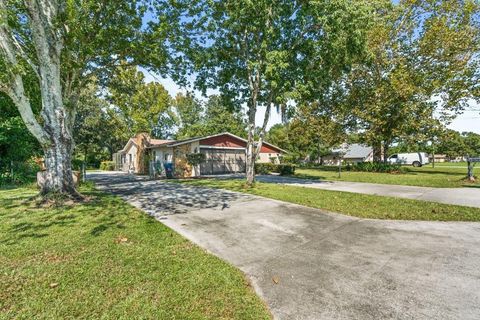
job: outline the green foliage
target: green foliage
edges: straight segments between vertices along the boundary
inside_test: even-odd
[[[175,119],[172,107],[172,100],[165,88],[160,83],[154,82],[146,83],[144,74],[133,67],[122,65],[112,76],[109,83],[109,101],[115,105],[125,121],[127,131],[131,137],[138,133],[145,132],[153,137],[162,139],[171,137]]]
[[[261,174],[263,175],[268,174],[274,171],[274,164],[272,163],[255,163],[255,173],[257,174]]]
[[[284,163],[280,164],[268,163],[255,163],[255,173],[258,174],[263,174],[278,173],[281,175],[293,175],[295,172],[295,166],[294,164]]]
[[[200,164],[205,162],[206,157],[204,153],[190,153],[185,155],[188,163],[193,166],[195,166],[200,165]]]
[[[394,173],[402,173],[406,171],[406,169],[400,165],[396,164],[392,164],[377,162],[364,162],[360,163],[350,164],[346,166],[346,170],[349,171],[371,172]]]
[[[201,123],[202,121],[203,107],[201,103],[192,93],[188,92],[186,95],[179,93],[175,98],[173,102],[178,118],[177,122],[179,127],[178,131],[176,134],[177,139],[181,139],[202,136],[204,135],[204,129]]]
[[[29,132],[15,107],[9,98],[0,92],[0,184],[22,184],[34,181],[36,172],[39,170],[38,166],[32,161],[32,157],[40,155],[42,150],[38,142]]]
[[[388,2],[372,20],[374,23],[368,34],[369,59],[365,62],[354,64],[347,80],[339,85],[337,99],[340,103],[341,116],[350,130],[359,132],[361,141],[374,147],[377,158],[382,146],[386,154],[393,142],[403,141],[435,141],[445,125],[459,112],[465,109],[471,101],[479,99],[477,84],[480,78],[478,70],[480,46],[480,4],[469,1],[407,1],[401,1],[395,4]]]
[[[276,164],[276,171],[281,175],[293,175],[295,172],[295,168],[296,168],[295,164],[281,163],[283,164]]]
[[[76,160],[81,162],[85,162],[88,167],[99,167],[101,161],[112,159],[112,155],[123,147],[130,137],[129,129],[126,121],[120,113],[116,109],[111,107],[107,101],[102,97],[98,96],[100,89],[96,84],[92,83],[82,89],[78,108],[73,130],[74,139],[76,143],[74,155]]]
[[[176,136],[179,139],[212,135],[224,132],[228,132],[242,137],[246,137],[246,124],[244,120],[242,112],[236,110],[229,107],[224,102],[220,96],[214,95],[210,96],[206,103],[202,103],[191,94],[187,93],[186,95],[178,94],[175,99],[174,105],[178,115],[178,123],[179,127]]]
[[[154,35],[167,33],[172,34],[168,45],[173,57],[176,72],[175,77],[187,82],[193,78],[194,85],[204,93],[210,88],[219,90],[222,98],[228,101],[231,106],[247,106],[249,145],[247,159],[247,180],[253,183],[253,145],[256,125],[255,117],[259,107],[265,107],[265,120],[259,131],[259,137],[264,137],[270,110],[274,108],[283,112],[295,107],[295,102],[306,100],[312,101],[319,96],[330,93],[331,83],[337,79],[364,53],[365,31],[372,8],[369,1],[336,0],[332,1],[298,1],[284,0],[264,1],[236,0],[219,1],[201,0],[177,0],[174,5],[168,0],[157,0],[155,10],[159,21],[150,24],[150,33]]]
[[[115,162],[113,161],[102,161],[100,164],[100,170],[110,171],[114,171],[115,169]]]
[[[0,173],[0,186],[9,185],[23,185],[31,183],[36,180],[36,172],[40,171],[40,167],[31,159],[25,161],[19,162],[11,162],[7,165],[2,166]]]
[[[433,154],[445,154],[448,158],[453,159],[457,157],[464,157],[468,155],[475,156],[480,155],[480,134],[472,132],[463,132],[461,133],[454,130],[444,130],[441,134],[437,135],[435,141],[432,143],[427,143],[427,141],[413,141],[409,140],[403,141],[390,150],[390,154],[406,152],[417,152],[420,150]]]

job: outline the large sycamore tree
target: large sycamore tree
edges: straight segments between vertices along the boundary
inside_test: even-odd
[[[149,25],[152,39],[161,38],[169,28],[173,29],[169,42],[177,77],[181,80],[195,79],[194,85],[205,92],[208,87],[219,90],[224,101],[229,100],[234,107],[246,106],[248,121],[248,139],[246,161],[247,184],[254,183],[254,163],[261,148],[271,110],[295,106],[295,100],[299,97],[313,96],[315,92],[328,90],[329,85],[336,76],[346,70],[363,50],[364,32],[371,10],[371,1],[334,0],[330,1],[302,0],[157,0],[155,7],[158,19]],[[265,110],[257,139],[255,139],[256,127],[255,119],[259,110]]]
[[[142,24],[142,6],[136,1],[110,0],[98,1],[92,0],[0,0],[0,89],[13,101],[28,129],[39,142],[44,152],[46,170],[44,174],[43,194],[53,191],[78,196],[72,179],[71,158],[74,145],[72,130],[81,89],[88,81],[108,79],[108,72],[126,58],[135,54],[138,50],[136,43]],[[27,94],[26,79],[34,78],[33,85],[38,86],[39,98]],[[32,102],[35,98],[40,100],[41,109],[39,115],[32,112]]]

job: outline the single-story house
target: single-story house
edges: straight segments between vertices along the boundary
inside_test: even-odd
[[[150,166],[154,165],[158,168],[162,168],[165,163],[173,164],[175,175],[182,177],[193,177],[203,175],[234,173],[243,173],[246,169],[246,152],[247,140],[227,132],[219,134],[182,140],[165,140],[153,139],[143,132],[128,141],[124,148],[114,155],[117,170],[141,174],[149,173]],[[257,162],[280,162],[280,158],[286,151],[267,142],[263,142]],[[187,155],[192,153],[200,153],[205,154],[205,161],[197,166],[190,165],[187,161]]]
[[[430,163],[434,162],[439,163],[447,162],[448,160],[448,159],[447,155],[443,154],[436,154],[432,156],[430,153],[429,157],[429,161]]]
[[[373,162],[373,148],[362,144],[348,144],[344,143],[338,149],[333,149],[329,155],[322,157],[323,165],[338,165],[340,161],[349,163]]]

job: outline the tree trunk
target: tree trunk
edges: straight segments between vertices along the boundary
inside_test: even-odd
[[[36,57],[33,61],[27,58],[30,65],[39,82],[42,109],[41,114],[42,122],[38,121],[32,110],[30,102],[24,88],[23,74],[13,69],[10,73],[11,77],[8,86],[0,89],[9,95],[17,107],[26,126],[40,143],[44,151],[46,171],[42,173],[41,194],[56,192],[67,194],[76,198],[81,197],[76,190],[72,175],[71,158],[73,150],[73,141],[71,130],[74,118],[75,110],[71,105],[69,110],[65,107],[62,94],[61,71],[61,54],[63,47],[63,32],[61,27],[57,22],[58,17],[63,14],[64,6],[58,1],[37,0],[39,1],[25,1],[32,40],[33,47]],[[14,37],[8,25],[4,24],[6,8],[4,1],[0,1],[0,48],[4,58],[10,65],[15,66],[20,63],[17,59],[18,54],[25,55],[21,48],[13,41]]]
[[[56,192],[65,193],[78,198],[80,196],[76,190],[73,178],[73,173],[71,165],[71,149],[72,141],[67,141],[61,137],[53,137],[54,141],[50,147],[44,149],[46,170],[44,175],[45,179],[44,183],[41,186],[41,194],[44,195],[51,192]]]
[[[382,144],[380,143],[376,143],[372,146],[373,150],[373,162],[381,162],[382,156]]]
[[[387,163],[388,155],[390,144],[386,142],[384,142],[383,151],[382,149],[383,153],[383,162],[386,163]]]
[[[255,141],[254,137],[255,131],[255,110],[251,110],[254,108],[250,108],[249,112],[248,133],[247,145],[246,158],[246,179],[248,185],[252,185],[255,180],[255,168],[254,170],[255,162],[255,154],[254,145]]]

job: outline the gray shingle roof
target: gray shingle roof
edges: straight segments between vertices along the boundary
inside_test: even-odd
[[[343,158],[345,159],[352,158],[366,158],[373,152],[373,148],[365,145],[357,144],[352,144],[347,147],[347,148],[346,152]]]

